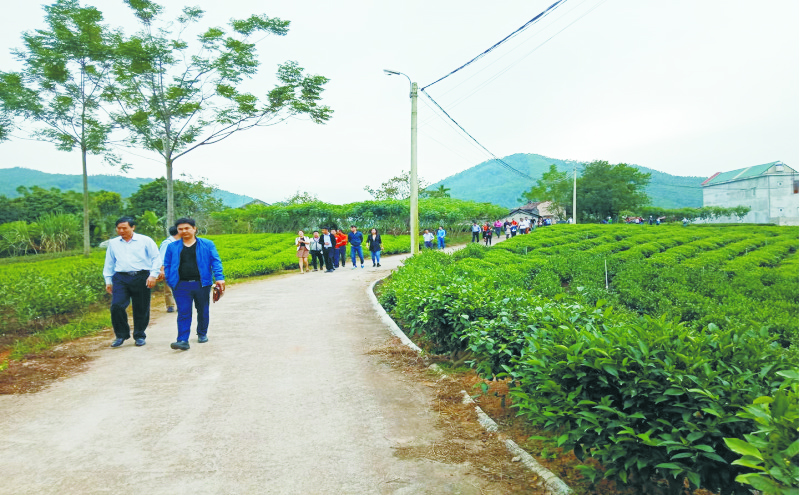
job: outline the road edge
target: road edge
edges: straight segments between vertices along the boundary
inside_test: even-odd
[[[543,480],[544,487],[555,495],[571,495],[575,492],[562,480],[552,472],[537,462],[530,454],[520,447],[512,440],[504,438],[499,434],[498,441],[502,442],[513,456],[519,457],[521,462],[532,472]],[[381,320],[388,328],[390,332],[401,340],[403,344],[422,355],[423,351],[417,345],[413,343],[388,314],[379,302],[374,293],[375,285],[389,276],[388,275],[370,283],[367,289],[367,295],[371,302],[376,313],[380,316]],[[478,421],[485,430],[491,432],[499,432],[499,427],[472,399],[466,392],[462,391],[464,403],[470,403],[474,405],[478,417]],[[436,366],[435,371],[441,372]]]

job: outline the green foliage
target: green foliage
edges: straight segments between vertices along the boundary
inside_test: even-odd
[[[735,481],[749,485],[767,495],[787,495],[797,493],[800,474],[798,470],[798,374],[796,369],[777,372],[786,379],[780,387],[769,396],[758,397],[736,415],[756,424],[756,430],[749,434],[744,434],[744,439],[736,438],[724,438],[727,448],[743,456],[732,463],[755,470],[738,476]]]
[[[376,201],[393,200],[406,200],[410,198],[411,192],[410,172],[406,171],[392,178],[381,184],[379,188],[375,189],[365,186],[364,190],[371,194]],[[429,185],[420,177],[418,177],[418,194],[422,197],[426,196],[425,188]]]
[[[174,180],[175,213],[177,218],[185,216],[196,219],[201,227],[208,222],[209,217],[212,212],[223,210],[222,202],[214,196],[215,187],[207,185],[203,180],[190,180]],[[151,211],[161,220],[162,225],[166,225],[167,207],[166,197],[167,189],[167,181],[163,177],[140,186],[139,190],[129,198],[129,205],[126,212],[130,215],[138,217],[146,211]]]
[[[213,27],[200,32],[193,43],[182,37],[196,29],[204,14],[199,8],[185,8],[175,24],[169,19],[161,19],[164,7],[151,1],[140,0],[127,2],[143,27],[140,32],[117,43],[114,65],[115,85],[106,87],[105,97],[120,103],[120,111],[114,115],[115,121],[129,131],[131,141],[161,155],[165,160],[167,183],[167,223],[174,221],[174,200],[172,196],[172,164],[187,153],[202,146],[216,143],[242,130],[275,124],[288,118],[305,116],[315,123],[324,123],[332,117],[332,109],[320,104],[322,90],[328,79],[318,75],[307,75],[294,60],[279,64],[276,76],[279,83],[267,92],[263,99],[242,90],[241,82],[254,76],[260,67],[253,36],[282,35],[287,34],[289,21],[255,14],[246,19],[232,19],[228,22],[230,31],[220,27]],[[152,29],[160,22],[160,29]]]
[[[487,248],[473,244],[453,255],[430,251],[407,261],[382,287],[381,302],[430,352],[449,353],[456,362],[466,358],[484,378],[508,376],[515,409],[532,422],[555,433],[557,446],[575,449],[576,455],[596,457],[606,469],[603,475],[634,486],[642,493],[658,493],[657,480],[667,479],[669,493],[682,493],[684,481],[722,493],[746,493],[740,482],[753,477],[726,446],[723,438],[748,439],[757,430],[754,418],[740,414],[740,409],[759,397],[773,394],[782,386],[781,369],[796,370],[798,277],[796,229],[734,227],[696,228],[614,225],[557,225]],[[779,406],[777,415],[795,430],[784,427],[785,444],[771,455],[775,463],[796,462],[796,414]],[[736,265],[733,261],[761,252]],[[607,268],[610,288],[604,288]]]
[[[285,205],[258,206],[253,205],[243,209],[232,209],[213,213],[209,233],[296,232],[301,229],[307,232],[327,226],[348,230],[350,225],[355,225],[364,232],[373,227],[381,232],[395,235],[408,233],[409,211],[409,201],[387,200],[335,205],[319,202]],[[492,205],[442,198],[435,199],[425,198],[419,201],[420,227],[433,230],[442,224],[450,234],[467,231],[473,219],[486,220],[499,218],[506,213],[504,208]]]
[[[40,124],[33,132],[34,137],[51,142],[61,151],[81,150],[83,182],[87,179],[87,154],[104,155],[109,163],[119,164],[119,159],[110,151],[106,143],[113,127],[102,110],[105,103],[102,98],[103,89],[108,83],[113,55],[111,46],[112,32],[102,24],[103,14],[92,6],[82,7],[77,0],[56,0],[53,4],[44,7],[46,28],[24,33],[22,37],[24,48],[13,52],[24,66],[20,73],[0,72],[0,102],[5,113]],[[88,203],[88,187],[84,185],[84,254],[88,256],[90,233]]]

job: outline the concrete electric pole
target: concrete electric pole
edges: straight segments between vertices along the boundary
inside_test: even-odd
[[[389,75],[403,75],[409,80],[410,86],[411,110],[411,165],[409,181],[410,191],[410,218],[409,225],[410,233],[411,255],[419,253],[419,223],[418,206],[419,184],[417,170],[417,113],[418,83],[412,82],[406,74],[400,72],[388,70],[383,71]]]

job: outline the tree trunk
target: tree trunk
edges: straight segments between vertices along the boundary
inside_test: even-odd
[[[89,257],[90,253],[90,244],[89,199],[88,183],[87,162],[86,156],[87,154],[86,146],[81,146],[82,162],[83,202],[83,253],[85,257]]]
[[[167,226],[173,225],[175,220],[174,203],[173,174],[172,158],[166,158],[166,173],[167,195]]]

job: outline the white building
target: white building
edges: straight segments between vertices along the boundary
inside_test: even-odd
[[[800,217],[798,198],[798,172],[779,161],[716,174],[702,183],[703,191],[703,205],[727,207],[748,206],[752,209],[742,220],[747,223],[773,223],[779,225],[798,225]],[[722,218],[715,221],[719,222],[731,222],[739,219]]]

